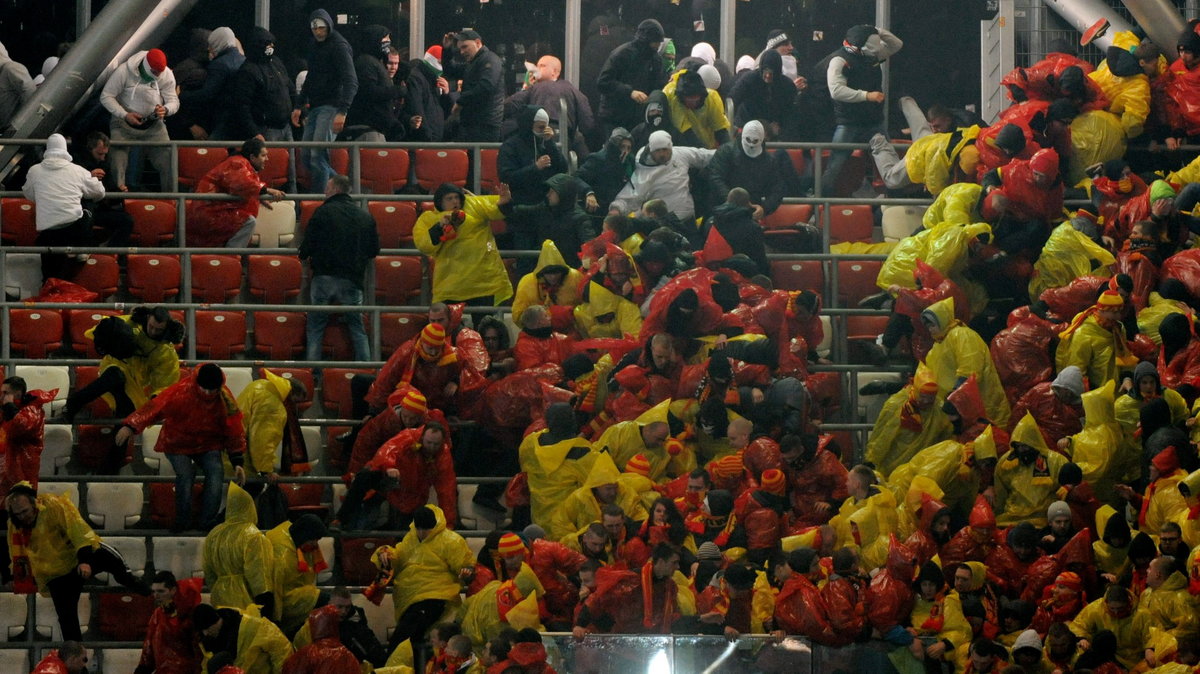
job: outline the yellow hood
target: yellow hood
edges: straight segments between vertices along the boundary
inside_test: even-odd
[[[291,390],[291,381],[272,372],[266,368],[262,368],[262,376],[271,383],[279,395],[281,400],[286,400],[290,394]]]
[[[439,506],[431,504],[425,505],[434,512],[436,522],[435,526],[429,535],[427,535],[423,542],[428,541],[445,530],[446,530],[446,521],[444,512]],[[416,527],[415,523],[410,523],[410,531],[415,538],[416,536]]]
[[[1035,419],[1031,414],[1027,412],[1026,416],[1020,420],[1014,429],[1011,435],[1011,442],[1024,444],[1036,448],[1041,454],[1046,455],[1049,451]]]
[[[606,452],[602,452],[597,455],[596,460],[592,467],[584,484],[584,487],[590,489],[609,484],[615,484],[619,482],[620,472],[614,462],[610,454]]]
[[[952,297],[948,297],[931,305],[922,312],[922,316],[928,314],[932,314],[936,319],[940,330],[945,331],[954,319],[955,315],[955,305]]]
[[[1186,498],[1189,505],[1194,505],[1200,501],[1200,469],[1186,476],[1179,484],[1180,490],[1187,489]]]
[[[997,449],[994,437],[994,429],[992,425],[988,425],[982,433],[971,442],[975,459],[978,461],[997,458]]]
[[[226,516],[225,523],[241,523],[257,525],[257,513],[253,497],[234,482],[230,482],[227,493]]]
[[[1092,428],[1107,424],[1115,423],[1114,400],[1115,381],[1109,380],[1105,385],[1082,394],[1082,404],[1084,412],[1086,427]]]
[[[566,263],[564,258],[553,241],[548,239],[543,241],[537,262],[533,273],[535,278],[544,271],[547,267],[556,266],[563,268],[564,273],[571,269]]]
[[[616,312],[619,304],[620,298],[602,285],[594,282],[589,282],[587,290],[588,296],[588,303],[590,310],[591,316],[601,316],[607,314]],[[580,305],[577,310],[584,305]]]
[[[976,561],[969,561],[964,563],[970,570],[972,575],[970,591],[976,591],[982,587],[986,579],[987,568],[984,563]]]
[[[1109,520],[1118,512],[1111,506],[1106,504],[1101,506],[1096,512],[1095,519],[1096,530],[1099,534],[1099,540],[1104,541],[1106,536]]]

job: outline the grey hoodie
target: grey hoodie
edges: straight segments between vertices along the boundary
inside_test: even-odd
[[[36,89],[32,79],[26,67],[10,58],[4,45],[0,42],[0,131],[4,130],[10,123],[16,111],[32,96]]]

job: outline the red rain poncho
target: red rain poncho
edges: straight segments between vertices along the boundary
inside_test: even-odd
[[[162,674],[196,674],[200,669],[202,655],[198,646],[198,635],[192,625],[190,615],[193,608],[200,603],[204,578],[197,577],[178,580],[173,613],[169,615],[162,607],[156,608],[148,624],[139,664]]]
[[[790,635],[801,635],[821,644],[830,644],[835,640],[828,616],[828,608],[820,591],[807,576],[801,573],[793,572],[791,576],[785,581],[775,601],[775,611],[774,616],[777,627]]]
[[[187,233],[186,244],[190,247],[224,247],[232,236],[241,228],[248,218],[257,216],[259,211],[259,195],[265,186],[249,160],[240,155],[233,155],[207,172],[197,185],[196,193],[227,193],[239,197],[239,201],[192,200],[187,203]]]
[[[351,651],[341,644],[339,633],[338,614],[336,607],[329,605],[313,610],[307,620],[313,642],[296,651],[286,660],[282,669],[282,674],[359,674],[360,664]]]
[[[913,275],[921,289],[902,288],[895,299],[895,313],[909,317],[914,329],[910,339],[913,357],[919,361],[924,361],[935,340],[920,319],[921,313],[930,306],[948,297],[954,298],[955,318],[965,323],[970,321],[971,304],[968,298],[958,285],[922,260],[917,259]]]
[[[881,633],[885,633],[892,628],[905,622],[911,612],[913,601],[912,583],[916,567],[916,559],[914,554],[891,534],[887,561],[884,569],[872,579],[866,591],[865,599],[866,615],[869,624]]]
[[[13,485],[22,481],[28,481],[33,488],[37,489],[40,466],[40,459],[44,446],[45,404],[53,400],[59,389],[47,391],[35,389],[27,392],[27,398],[18,405],[18,410],[13,418],[0,423],[0,451],[3,455],[3,462],[0,466],[0,494],[6,495]],[[0,511],[4,510],[4,505],[0,502]]]
[[[1049,349],[1051,343],[1061,328],[1055,324],[1032,313],[1026,305],[1012,311],[1008,317],[1007,326],[992,339],[989,349],[998,374],[1004,386],[1006,394],[1011,404],[1016,404],[1020,397],[1033,387],[1052,378],[1055,370]],[[1013,413],[1009,419],[1019,419],[1023,416]]]
[[[445,435],[441,449],[433,460],[425,460],[420,449],[424,426],[403,431],[384,444],[374,458],[365,465],[368,470],[385,471],[395,467],[399,472],[399,486],[388,491],[387,496],[390,504],[400,513],[411,513],[427,503],[430,489],[434,489],[438,502],[448,522],[456,522],[457,484],[453,461],[449,434]]]

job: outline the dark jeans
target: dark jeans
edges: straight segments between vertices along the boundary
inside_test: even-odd
[[[423,671],[423,654],[422,648],[426,633],[435,624],[445,611],[445,600],[430,599],[417,602],[408,607],[400,617],[387,647],[390,654],[403,640],[412,639],[414,662],[417,666],[417,671]]]
[[[89,212],[85,211],[82,218],[63,226],[38,232],[34,243],[39,246],[79,246],[84,247],[94,245],[91,229],[92,220]],[[41,256],[43,280],[54,278],[70,280],[82,264],[69,255],[58,253],[45,253]]]
[[[889,350],[895,348],[902,338],[913,334],[914,328],[911,319],[906,315],[893,313],[890,317],[882,337],[882,343],[885,348]]]
[[[828,162],[824,169],[821,179],[822,196],[850,196],[835,194],[835,185],[840,174],[843,166],[852,154],[852,150],[842,149],[831,150]],[[875,133],[887,133],[881,124],[861,125],[837,124],[831,142],[840,143],[859,143],[868,141]]]
[[[205,481],[201,496],[201,511],[198,527],[206,532],[220,522],[217,517],[219,511],[224,475],[221,452],[217,450],[211,450],[200,454],[165,454],[176,474],[175,485],[175,495],[176,515],[173,530],[181,531],[187,528],[191,518],[192,487],[194,483],[197,463],[204,473]]]
[[[363,468],[356,474],[345,496],[343,504],[337,513],[337,519],[341,521],[344,527],[351,530],[367,530],[374,521],[379,506],[385,501],[387,492],[398,485],[395,479],[389,478],[385,472]],[[397,520],[404,519],[411,521],[412,513],[398,515]],[[373,489],[376,493],[368,502],[365,497]]]
[[[81,641],[81,629],[78,618],[77,609],[85,580],[78,573],[76,569],[69,573],[51,580],[47,584],[58,618],[64,641]],[[149,589],[143,581],[133,576],[125,561],[114,549],[102,544],[100,548],[93,552],[88,561],[93,574],[106,572],[111,573],[120,584],[144,595],[149,595]]]
[[[107,234],[107,239],[104,243],[105,246],[122,248],[129,246],[132,231],[134,223],[133,218],[123,209],[101,209],[93,212],[93,226],[103,229]]]

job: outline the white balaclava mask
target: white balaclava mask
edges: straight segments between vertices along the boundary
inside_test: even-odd
[[[741,139],[741,145],[743,150],[748,157],[756,158],[762,154],[763,150],[763,143],[765,139],[765,130],[761,122],[755,120],[747,123],[742,130]]]

